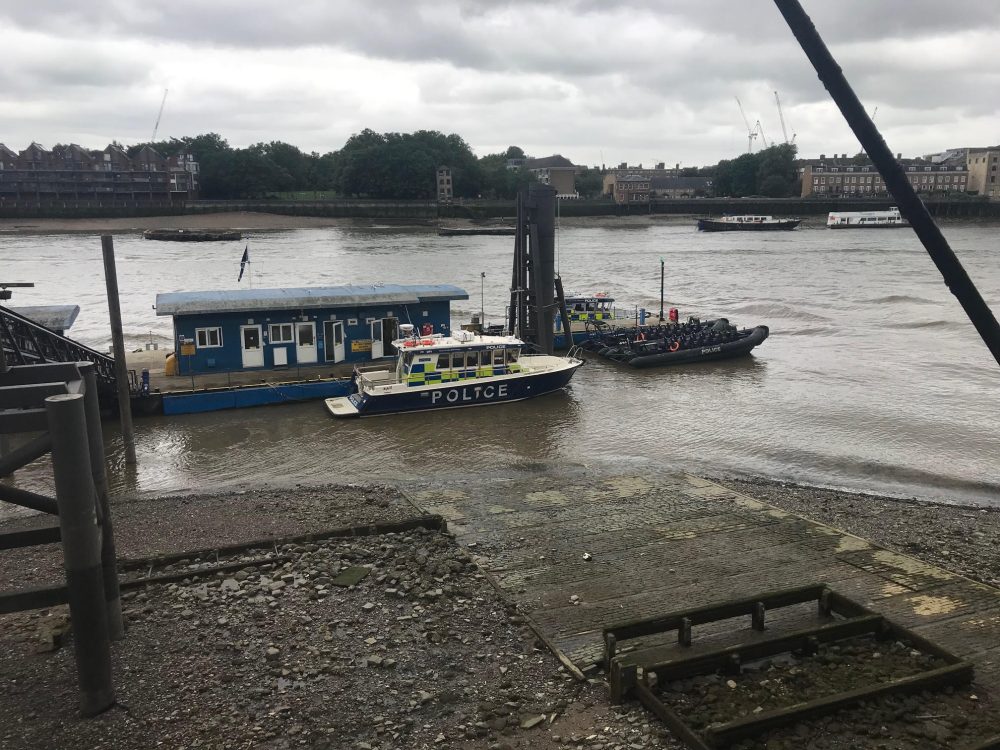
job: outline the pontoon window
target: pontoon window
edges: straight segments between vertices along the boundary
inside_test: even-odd
[[[213,328],[200,328],[196,329],[196,336],[197,348],[217,348],[222,346],[222,331],[221,327],[215,327]]]

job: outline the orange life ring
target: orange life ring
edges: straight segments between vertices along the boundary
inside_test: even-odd
[[[420,343],[423,345],[430,345],[434,343],[433,340],[429,339],[423,339]]]
[[[680,343],[677,339],[670,343],[669,350],[670,352],[674,352],[678,351],[680,347]]]
[[[409,340],[404,343],[404,347],[410,348],[416,346],[417,341],[413,340]]]

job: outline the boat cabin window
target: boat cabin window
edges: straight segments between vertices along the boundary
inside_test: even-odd
[[[519,349],[506,349],[505,351],[506,361],[509,363],[516,363],[519,357],[520,351]]]
[[[439,353],[437,359],[437,371],[450,370],[452,366],[451,359],[451,353]],[[462,366],[460,362],[458,366]]]
[[[492,355],[492,365],[495,367],[502,367],[505,363],[504,350],[501,349],[497,350],[493,350]]]
[[[465,366],[468,368],[477,368],[479,364],[479,356],[478,352],[470,351],[465,353]]]

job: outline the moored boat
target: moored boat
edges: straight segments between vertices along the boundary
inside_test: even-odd
[[[739,330],[724,318],[708,321],[691,318],[688,322],[638,328],[633,331],[615,331],[584,343],[583,347],[605,358],[639,368],[683,364],[746,356],[769,336],[769,328],[763,325],[748,329]]]
[[[896,206],[884,211],[838,212],[830,212],[828,216],[827,227],[835,229],[854,228],[881,228],[908,227],[909,223],[904,219]]]
[[[330,398],[325,401],[326,408],[334,417],[355,417],[484,405],[523,400],[565,388],[583,361],[571,353],[567,356],[521,354],[525,343],[514,336],[477,335],[468,331],[454,331],[452,335],[412,336],[410,326],[400,326],[405,337],[392,342],[397,351],[394,367],[374,366],[355,369],[353,392],[346,397]]]
[[[801,223],[801,219],[782,219],[767,215],[726,215],[718,219],[698,219],[698,230],[707,232],[730,231],[770,231],[793,230]]]

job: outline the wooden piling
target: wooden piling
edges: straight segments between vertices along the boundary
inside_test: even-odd
[[[124,627],[117,570],[117,558],[110,504],[105,455],[95,368],[92,363],[81,363],[78,367],[85,380],[85,416],[92,473],[101,524],[101,560],[110,640],[122,640],[124,636]]]
[[[80,691],[80,707],[84,716],[93,716],[111,707],[116,701],[113,687],[107,613],[101,558],[101,548],[83,394],[52,395],[45,400],[49,429],[52,439],[52,457],[69,602]]]
[[[111,325],[120,421],[125,448],[125,459],[127,464],[135,465],[137,461],[131,411],[127,366],[124,345],[119,294],[112,236],[104,234],[101,238]]]

